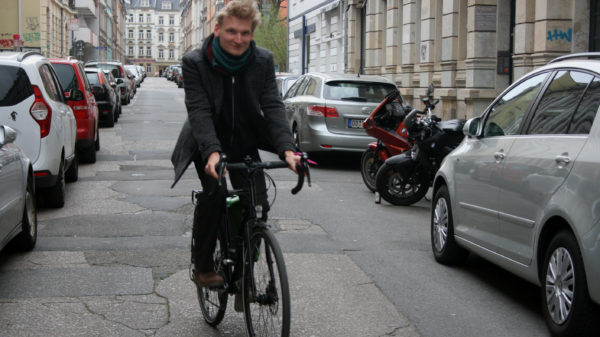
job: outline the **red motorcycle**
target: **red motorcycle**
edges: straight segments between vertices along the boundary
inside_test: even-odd
[[[376,175],[381,165],[390,157],[401,153],[411,149],[411,144],[408,140],[408,132],[404,125],[404,118],[406,114],[411,108],[402,106],[402,98],[398,90],[388,94],[384,99],[363,122],[362,125],[367,134],[377,138],[377,141],[370,143],[368,148],[363,154],[361,158],[361,173],[364,183],[372,192],[376,192]]]

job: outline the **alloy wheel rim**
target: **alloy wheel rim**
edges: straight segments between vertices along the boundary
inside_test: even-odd
[[[436,203],[434,211],[433,222],[433,239],[435,248],[438,252],[442,251],[445,246],[447,241],[448,229],[448,208],[447,203],[445,198],[439,198]]]
[[[575,277],[574,264],[571,256],[568,250],[563,247],[559,247],[553,253],[548,263],[545,284],[546,303],[548,312],[553,321],[557,324],[563,324],[569,317],[572,310],[572,306],[574,298],[575,284]]]

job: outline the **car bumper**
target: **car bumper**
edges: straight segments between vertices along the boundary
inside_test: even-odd
[[[321,129],[308,129],[307,134],[300,137],[301,141],[300,148],[304,151],[310,152],[329,151],[364,152],[368,147],[370,143],[376,141],[376,139],[370,136],[337,134],[329,132],[326,128]]]

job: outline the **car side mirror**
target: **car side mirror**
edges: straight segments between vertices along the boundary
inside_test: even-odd
[[[479,137],[480,132],[481,118],[482,117],[475,117],[470,119],[464,124],[463,129],[463,133],[466,137],[470,138],[475,137]]]
[[[7,144],[13,143],[16,139],[16,131],[10,127],[4,125],[0,125],[0,147],[1,147]]]
[[[69,100],[74,101],[78,101],[83,100],[84,97],[83,92],[78,89],[70,89],[65,95],[65,97]]]

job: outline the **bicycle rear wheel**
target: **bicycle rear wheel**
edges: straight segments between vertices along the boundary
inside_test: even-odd
[[[290,328],[290,297],[288,280],[283,255],[280,247],[273,234],[267,229],[258,229],[253,232],[251,239],[251,256],[246,249],[244,256],[244,268],[243,287],[244,311],[248,334],[252,337],[279,336],[288,337]],[[254,280],[255,290],[252,289],[252,277]]]
[[[223,287],[215,288],[203,287],[196,284],[198,298],[203,316],[206,322],[213,327],[218,325],[224,317],[227,305],[228,295]],[[222,255],[220,238],[217,238],[217,241],[214,254],[213,253],[215,267],[217,268],[216,272],[219,273],[219,266],[221,266]]]

